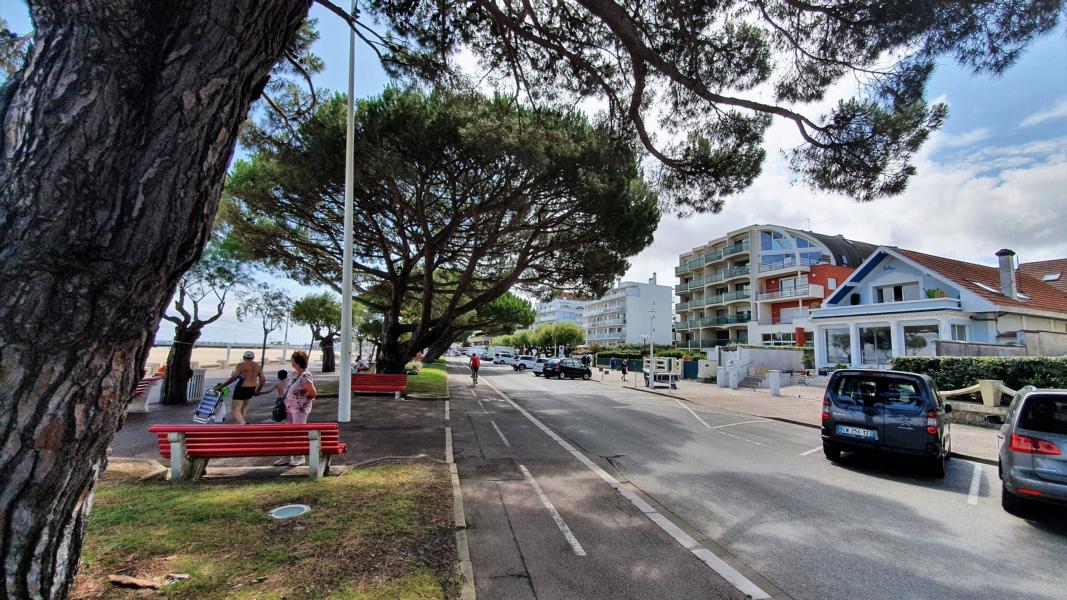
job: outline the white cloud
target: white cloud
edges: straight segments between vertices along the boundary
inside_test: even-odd
[[[1019,123],[1019,127],[1030,127],[1050,120],[1062,118],[1067,118],[1067,98],[1061,98],[1051,108],[1041,111],[1032,114]]]

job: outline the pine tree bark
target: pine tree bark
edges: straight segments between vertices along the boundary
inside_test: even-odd
[[[106,465],[107,447],[123,419],[161,317],[181,274],[198,258],[216,210],[225,171],[250,104],[261,93],[271,69],[307,13],[310,0],[172,0],[168,2],[136,0],[30,0],[36,38],[25,65],[0,93],[0,276],[5,283],[0,298],[0,464],[0,598],[64,598],[75,573],[96,477]]]
[[[192,327],[176,326],[173,340],[168,357],[166,375],[162,385],[160,403],[166,405],[173,405],[186,404],[188,400],[188,383],[192,376],[191,359],[192,350],[202,331],[200,327]]]

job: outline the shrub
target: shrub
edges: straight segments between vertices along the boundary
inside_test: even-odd
[[[968,387],[977,383],[979,379],[1002,380],[1007,387],[1017,390],[1027,385],[1033,385],[1040,388],[1067,388],[1067,357],[912,357],[893,357],[891,364],[893,369],[928,374],[942,390],[952,390]]]

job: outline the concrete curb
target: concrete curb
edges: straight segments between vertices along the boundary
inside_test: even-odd
[[[446,421],[445,434],[445,462],[448,464],[453,493],[453,512],[455,524],[456,543],[460,574],[463,580],[460,596],[461,600],[476,600],[476,592],[472,562],[470,556],[469,543],[466,531],[467,526],[465,516],[462,493],[457,467],[454,461],[453,450],[452,430],[448,424],[450,417],[448,404],[446,401],[445,412]]]
[[[729,409],[711,406],[719,410],[763,418],[791,424],[814,429],[822,429],[819,425],[804,422],[790,419],[746,412],[733,409]],[[678,395],[665,393],[641,387],[628,387],[620,389],[634,390],[656,395],[685,401],[700,406],[709,407],[710,405]],[[993,466],[999,465],[998,461],[980,457],[954,452],[950,452],[950,456]],[[613,387],[617,387],[610,384],[604,384]]]

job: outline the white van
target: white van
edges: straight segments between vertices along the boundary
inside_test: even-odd
[[[504,351],[496,354],[493,359],[493,363],[499,365],[510,365],[515,356],[512,352]]]

